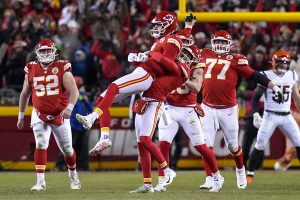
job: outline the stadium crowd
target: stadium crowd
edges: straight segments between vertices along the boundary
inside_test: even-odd
[[[18,98],[14,98],[20,91],[23,81],[24,74],[23,69],[27,61],[35,59],[33,55],[34,46],[41,38],[48,37],[54,41],[59,50],[59,54],[64,59],[70,60],[73,68],[72,73],[76,76],[82,77],[87,87],[89,96],[93,101],[93,96],[106,88],[108,84],[117,78],[132,71],[134,67],[130,66],[126,56],[131,52],[143,52],[149,49],[152,43],[149,33],[150,20],[159,10],[167,10],[175,12],[178,10],[178,1],[162,0],[148,1],[144,0],[14,0],[0,1],[0,86],[1,104],[17,104]],[[300,35],[300,25],[295,23],[269,23],[265,22],[255,23],[246,22],[214,23],[198,23],[194,26],[193,33],[196,45],[200,48],[210,46],[211,35],[215,30],[222,29],[227,30],[234,38],[234,51],[247,56],[252,67],[258,70],[269,68],[270,55],[280,48],[288,50],[292,58],[291,66],[300,72],[300,53],[299,49]],[[231,11],[266,11],[287,12],[300,10],[300,0],[278,0],[274,1],[254,0],[250,1],[242,0],[189,0],[187,6],[188,11],[222,12]],[[256,84],[241,81],[238,94],[240,98],[249,99]]]

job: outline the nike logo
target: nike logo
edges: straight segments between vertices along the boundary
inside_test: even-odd
[[[193,112],[194,111],[189,111],[189,113]]]
[[[229,114],[227,115],[230,116],[233,114],[231,113]]]

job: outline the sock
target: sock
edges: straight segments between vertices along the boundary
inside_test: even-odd
[[[101,116],[100,121],[99,119],[100,126],[101,128],[106,127],[110,128],[108,127],[110,127],[111,119],[110,111],[107,109],[105,110],[104,110],[102,115]]]
[[[77,173],[76,170],[76,153],[74,149],[73,152],[73,153],[71,157],[68,157],[64,156],[64,159],[67,164],[68,168],[69,174],[70,175]]]
[[[109,140],[109,129],[110,131],[109,127],[101,127],[101,135],[100,140]]]
[[[254,176],[254,172],[248,171],[247,174],[247,176],[252,176],[253,177]]]
[[[150,152],[139,142],[138,143],[138,149],[140,157],[140,162],[144,179],[144,184],[151,184],[152,181],[151,176],[152,178],[151,169],[152,165],[151,156]]]
[[[264,152],[263,150],[259,150],[255,148],[254,148],[250,156],[249,163],[248,171],[250,172],[254,172],[257,165],[257,158],[259,158]]]
[[[119,87],[115,83],[111,83],[108,87],[105,95],[102,100],[101,99],[98,105],[97,103],[97,107],[96,110],[98,108],[100,112],[100,116],[102,115],[104,110],[108,110],[111,106],[115,98],[116,94],[120,93],[119,92]]]
[[[204,159],[205,157],[205,162],[208,166],[210,169],[211,173],[215,173],[219,171],[216,160],[216,158],[212,149],[208,148],[205,144],[201,144],[203,145],[198,145],[193,147],[201,154]]]
[[[237,169],[239,169],[243,168],[244,165],[243,160],[243,154],[241,146],[239,144],[238,149],[236,152],[232,153],[231,154],[236,164]]]
[[[164,169],[168,167],[168,164],[160,151],[159,147],[152,141],[150,137],[146,136],[140,136],[140,141],[143,146],[144,144],[144,146],[151,154],[158,163],[162,169]]]
[[[35,167],[37,176],[37,180],[44,180],[45,175],[44,177],[46,167],[47,159],[47,150],[43,149],[37,149],[35,150],[34,159]]]
[[[169,163],[169,159],[171,144],[168,142],[164,141],[160,141],[160,150],[167,163]],[[164,173],[163,169],[159,166],[158,167],[158,176],[160,177],[164,177]]]
[[[208,161],[205,159],[208,159],[202,156],[203,164],[206,174],[206,177],[212,177],[212,172],[208,164]],[[212,150],[214,149],[212,147],[208,147]]]

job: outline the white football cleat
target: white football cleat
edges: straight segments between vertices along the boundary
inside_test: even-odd
[[[153,193],[154,191],[154,189],[152,185],[142,185],[142,186],[135,190],[128,192],[131,193]]]
[[[212,176],[207,176],[206,179],[205,183],[199,186],[201,187],[198,188],[203,189],[211,189],[213,187],[214,181]]]
[[[274,164],[274,169],[277,171],[287,171],[287,168],[282,166],[278,161]]]
[[[174,178],[176,177],[176,175],[175,171],[174,171],[171,169],[170,169],[166,172],[165,173],[165,177],[162,181],[161,184],[162,186],[166,186],[172,183]]]
[[[78,177],[77,173],[75,174],[70,175],[70,189],[75,190],[79,190],[81,188],[81,184]]]
[[[82,125],[83,123],[83,127],[87,130],[91,129],[92,126],[94,122],[91,117],[90,115],[85,116],[78,114],[76,114],[76,118],[78,122],[79,121]]]
[[[246,177],[245,166],[242,167],[244,168],[238,169],[236,167],[236,171],[237,183],[238,189],[245,189],[247,186],[247,181]]]
[[[213,185],[211,189],[210,188],[209,192],[220,192],[221,188],[222,190],[222,184],[224,183],[224,179],[222,176],[223,180],[221,180],[221,175],[218,179],[214,180],[213,181]]]
[[[89,155],[91,156],[95,156],[99,154],[104,150],[107,148],[111,147],[112,145],[112,141],[111,143],[110,139],[104,139],[106,140],[102,139],[104,140],[99,139],[101,140],[94,146],[94,148],[89,151]]]
[[[46,189],[46,184],[45,180],[38,180],[36,184],[31,188],[31,191],[45,191]]]
[[[163,184],[158,183],[156,186],[155,188],[154,186],[154,191],[159,192],[165,192],[166,190],[166,186],[161,185]]]

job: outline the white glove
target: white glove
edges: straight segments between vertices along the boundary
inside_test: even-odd
[[[148,56],[147,53],[138,53],[137,58],[137,60],[135,61],[140,62],[146,62],[148,60]]]
[[[261,127],[262,121],[262,117],[258,114],[260,113],[256,112],[253,114],[253,123],[254,127],[259,128]]]
[[[136,53],[129,53],[128,58],[129,63],[130,62],[137,61],[138,56],[137,55]]]

